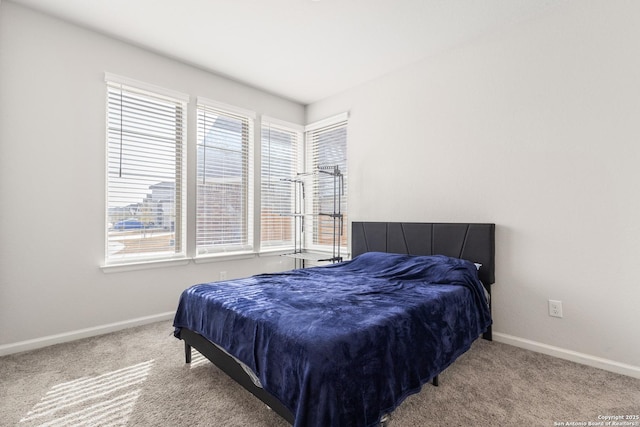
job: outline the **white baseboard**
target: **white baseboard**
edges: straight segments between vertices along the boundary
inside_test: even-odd
[[[493,331],[493,340],[502,343],[507,344],[571,361],[593,367],[628,376],[640,379],[640,367],[626,364],[581,353],[513,336]]]
[[[32,350],[52,345],[109,333],[129,328],[165,320],[171,320],[175,315],[174,311],[165,313],[128,320],[95,327],[82,329],[65,333],[48,336],[4,345],[0,345],[0,356]]]
[[[169,320],[174,317],[175,311],[144,317],[69,332],[5,345],[0,345],[0,356],[38,349],[48,346],[104,334],[160,321]],[[622,363],[585,354],[501,333],[493,331],[493,337],[494,341],[537,352],[612,372],[640,379],[640,367]]]

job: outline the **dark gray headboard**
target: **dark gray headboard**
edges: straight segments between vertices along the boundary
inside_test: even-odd
[[[352,258],[364,252],[374,251],[418,255],[434,255],[439,254],[463,259],[482,264],[479,273],[480,280],[486,285],[494,284],[495,280],[495,224],[475,223],[419,223],[397,222],[352,222]]]

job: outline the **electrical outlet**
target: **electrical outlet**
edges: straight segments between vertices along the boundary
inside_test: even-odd
[[[227,271],[220,271],[219,275],[219,279],[222,280],[226,280],[227,278]]]
[[[549,316],[561,318],[563,317],[562,306],[562,302],[557,300],[549,300],[548,302]]]

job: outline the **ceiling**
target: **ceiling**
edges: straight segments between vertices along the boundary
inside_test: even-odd
[[[12,1],[162,54],[306,105],[322,99],[416,62],[435,55],[505,26],[529,19],[566,0],[89,0],[12,0]]]

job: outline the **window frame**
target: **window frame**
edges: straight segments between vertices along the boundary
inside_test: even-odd
[[[197,132],[195,144],[196,148],[196,164],[194,173],[195,177],[195,203],[193,204],[195,211],[193,215],[195,229],[193,239],[194,261],[223,256],[255,254],[254,229],[254,217],[255,197],[254,193],[255,183],[254,169],[255,143],[255,129],[256,113],[249,110],[201,97],[197,97],[196,106],[196,124]],[[203,177],[198,175],[200,170],[199,149],[202,146],[206,152],[205,144],[199,140],[204,137],[200,114],[203,109],[211,113],[246,121],[247,135],[243,139],[243,144],[246,144],[246,159],[243,160],[247,170],[242,171],[244,183],[242,189],[245,216],[242,220],[243,224],[242,228],[243,240],[240,244],[213,244],[207,245],[198,243],[198,239],[204,238],[198,235],[202,218],[199,214],[201,200],[199,195],[198,180]]]
[[[344,159],[339,166],[342,174],[343,188],[342,202],[340,208],[342,216],[342,236],[340,242],[340,252],[347,255],[349,242],[348,229],[348,160],[347,156],[348,144],[348,131],[349,113],[345,112],[305,125],[304,145],[305,153],[305,172],[313,176],[309,190],[310,197],[307,197],[305,211],[313,214],[305,218],[307,222],[305,227],[304,246],[306,250],[332,253],[332,245],[319,243],[319,231],[322,221],[329,222],[330,218],[319,215],[318,192],[319,185],[333,185],[329,178],[320,176],[315,170],[316,166],[335,166],[334,164],[328,165],[316,165],[316,152],[314,146],[314,135],[323,132],[329,132],[336,129],[344,128],[345,132],[344,141]]]
[[[286,181],[295,178],[297,173],[302,172],[304,165],[304,126],[281,120],[267,116],[261,116],[260,139],[260,201],[259,206],[260,214],[260,236],[259,243],[260,253],[265,253],[279,251],[291,251],[295,246],[295,240],[296,236],[295,223],[293,216],[296,210],[295,203],[295,195],[296,189],[294,184]],[[291,220],[290,228],[291,238],[288,240],[283,240],[279,243],[273,243],[265,245],[265,241],[274,241],[262,238],[269,232],[264,229],[269,226],[264,217],[265,214],[264,209],[268,197],[265,193],[265,181],[266,175],[264,170],[267,148],[265,145],[270,137],[265,138],[265,128],[269,129],[273,129],[279,132],[290,134],[294,139],[292,142],[294,152],[290,163],[289,164],[290,169],[286,176],[283,174],[277,174],[272,178],[282,180],[283,184],[279,186],[289,190],[288,202],[285,197],[280,199],[282,204],[283,200],[289,204],[288,208],[281,207],[280,211],[275,213],[285,216],[288,216]],[[279,164],[280,170],[285,169],[287,166]]]
[[[110,73],[104,73],[105,85],[105,213],[104,228],[105,232],[104,267],[130,266],[139,264],[146,265],[160,262],[177,261],[185,261],[187,256],[186,209],[187,177],[186,148],[188,139],[187,130],[187,110],[190,96],[180,92]],[[120,104],[120,110],[114,110],[111,105],[113,91],[143,99],[151,105],[152,101],[170,103],[177,109],[174,121],[176,128],[176,143],[174,157],[169,156],[170,161],[174,164],[173,186],[168,202],[164,200],[156,215],[162,210],[161,224],[166,220],[163,208],[169,207],[172,213],[167,216],[171,219],[169,229],[174,238],[169,241],[169,247],[173,244],[174,250],[151,254],[145,251],[134,252],[130,255],[116,256],[112,251],[114,240],[110,235],[110,211],[117,208],[111,204],[110,198],[118,194],[122,201],[124,191],[119,192],[110,190],[119,184],[110,174],[111,161],[110,157],[113,132],[120,132],[120,146],[123,147],[123,123],[120,119],[120,128],[109,123],[113,115],[122,114],[124,104]],[[136,145],[148,147],[149,142],[153,137],[145,134],[140,140],[148,139],[146,142],[133,142],[133,136],[130,143],[131,148]],[[142,186],[142,182],[151,180],[151,176],[145,177],[131,180]],[[148,228],[143,226],[140,238],[146,238]],[[151,157],[156,160],[163,155],[154,150]],[[148,185],[148,190],[152,191],[151,202],[154,198],[152,187],[158,184]],[[146,197],[139,202],[144,205],[149,197],[148,192]],[[150,117],[144,124],[152,123]],[[169,120],[160,124],[170,124]],[[130,160],[138,157],[132,156]],[[160,206],[160,202],[154,204]],[[127,230],[123,225],[123,231]]]

